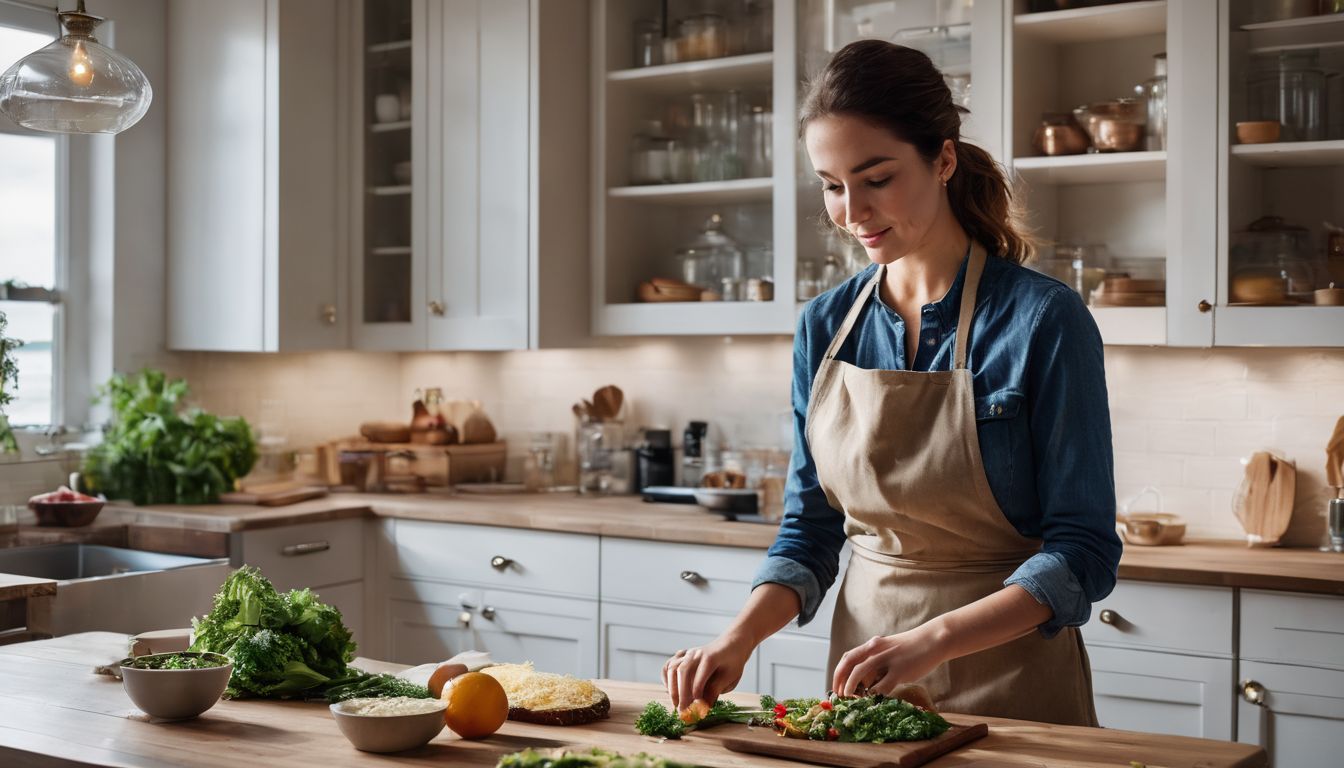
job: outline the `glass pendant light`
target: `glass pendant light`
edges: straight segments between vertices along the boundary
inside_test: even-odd
[[[57,12],[63,34],[61,38],[19,60],[0,76],[0,111],[21,126],[38,131],[65,133],[117,133],[131,127],[146,113],[152,98],[152,89],[143,72],[128,58],[101,44],[93,36],[93,31],[104,19],[85,13],[85,0],[78,0],[77,11]]]

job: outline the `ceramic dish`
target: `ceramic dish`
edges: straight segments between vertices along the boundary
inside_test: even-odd
[[[444,711],[447,705],[442,701],[434,701],[438,706],[431,711],[412,714],[384,715],[358,714],[351,711],[366,699],[354,699],[328,705],[340,731],[355,748],[362,751],[379,753],[398,752],[423,746],[440,733],[445,726]]]
[[[220,662],[218,666],[190,669],[142,669],[131,666],[134,662],[168,656],[173,654],[156,654],[125,659],[118,665],[124,689],[135,706],[152,717],[163,720],[180,720],[196,717],[211,708],[217,703],[227,686],[233,666],[228,658],[220,654],[205,652],[182,652],[181,655],[208,659]]]
[[[1117,525],[1126,543],[1145,546],[1156,546],[1180,544],[1186,531],[1186,523],[1180,516],[1166,513],[1134,513],[1127,516],[1117,516]]]

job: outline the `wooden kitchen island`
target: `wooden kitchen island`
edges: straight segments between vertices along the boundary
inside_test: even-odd
[[[118,679],[93,673],[94,666],[120,659],[128,645],[126,636],[110,633],[88,633],[0,647],[0,766],[201,766],[227,768],[281,765],[324,767],[355,765],[493,766],[500,755],[530,747],[599,746],[628,753],[645,752],[703,766],[795,766],[799,763],[727,752],[712,739],[690,736],[680,742],[662,742],[637,735],[631,723],[648,700],[665,698],[658,686],[600,680],[612,700],[612,718],[592,725],[563,728],[509,722],[495,735],[482,741],[463,741],[446,730],[423,748],[390,756],[361,753],[352,748],[339,732],[325,704],[262,701],[222,701],[199,718],[183,722],[153,723],[128,700]],[[1085,768],[1128,768],[1132,760],[1153,768],[1246,768],[1266,765],[1265,751],[1253,746],[1207,740],[990,719],[990,736],[928,764],[937,768],[956,766],[1078,766]],[[360,662],[360,666],[377,672],[402,668],[378,662]],[[753,697],[732,695],[740,703],[754,703]]]

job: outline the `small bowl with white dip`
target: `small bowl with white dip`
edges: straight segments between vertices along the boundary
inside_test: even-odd
[[[341,732],[354,747],[362,751],[380,753],[404,751],[422,746],[439,734],[445,725],[446,702],[439,699],[400,697],[379,697],[375,698],[357,698],[331,704],[330,709]]]

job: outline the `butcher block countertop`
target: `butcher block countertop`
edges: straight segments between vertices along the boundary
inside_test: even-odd
[[[121,658],[128,638],[111,633],[88,633],[0,647],[0,764],[7,766],[192,766],[228,768],[251,765],[334,766],[493,766],[499,756],[529,747],[598,746],[628,753],[645,752],[698,765],[747,768],[801,765],[795,762],[728,752],[711,739],[689,736],[680,742],[659,742],[635,734],[632,723],[647,700],[664,698],[658,686],[599,680],[612,699],[612,718],[591,725],[563,728],[509,722],[491,738],[467,743],[446,729],[425,747],[388,757],[355,751],[339,732],[325,704],[260,701],[223,701],[197,719],[172,723],[153,723],[128,700],[118,680],[91,672],[95,665]],[[1076,766],[1082,768],[1125,768],[1134,760],[1151,767],[1247,768],[1266,765],[1266,755],[1259,747],[1227,742],[980,718],[990,723],[990,735],[929,764],[934,768],[958,766]],[[376,662],[362,662],[370,671],[391,671],[402,667]],[[732,696],[742,703],[755,703],[751,696]]]
[[[635,496],[591,497],[557,494],[455,495],[337,494],[284,507],[222,505],[127,507],[108,505],[97,525],[123,524],[131,528],[133,547],[138,528],[161,535],[174,531],[221,538],[236,532],[313,522],[373,516],[566,532],[683,543],[766,548],[775,540],[775,526],[727,521],[694,505],[644,503]],[[1344,555],[1297,548],[1250,549],[1236,541],[1194,541],[1180,546],[1158,547],[1127,546],[1118,571],[1122,579],[1344,595]]]

